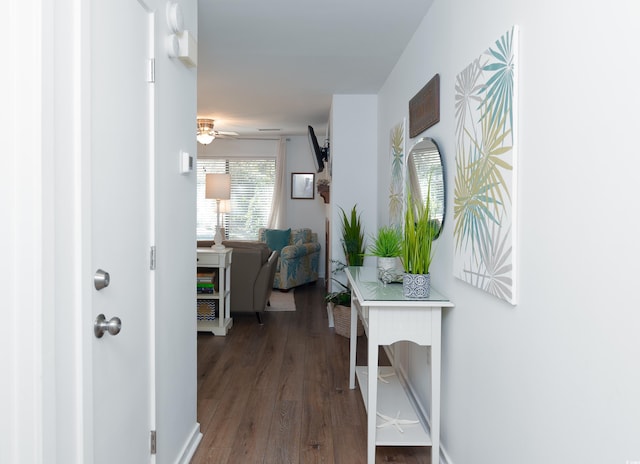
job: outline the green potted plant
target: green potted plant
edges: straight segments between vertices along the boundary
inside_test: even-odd
[[[351,306],[351,293],[350,289],[341,282],[336,279],[332,278],[332,280],[341,286],[343,288],[341,290],[327,293],[325,297],[325,301],[332,304],[336,305]]]
[[[354,205],[348,217],[345,211],[340,207],[342,215],[341,219],[342,239],[342,246],[346,261],[348,266],[362,266],[365,252],[364,234],[359,215],[356,209],[356,205]]]
[[[402,254],[402,249],[403,237],[400,229],[392,226],[384,226],[379,228],[376,235],[372,237],[372,243],[368,248],[368,255],[377,257],[378,278],[385,284],[390,282],[401,281],[402,277],[402,273],[398,270],[398,259]]]
[[[436,228],[430,216],[429,194],[424,204],[414,201],[409,192],[405,215],[402,252],[402,262],[405,273],[403,277],[403,289],[405,297],[418,299],[429,297],[430,289],[430,267],[433,256],[433,244],[436,234]]]
[[[354,205],[349,215],[340,207],[341,215],[342,246],[346,261],[346,264],[339,261],[331,261],[336,266],[332,273],[335,274],[343,270],[347,266],[362,266],[365,252],[364,234],[359,214],[357,212],[357,205]],[[328,293],[324,298],[333,317],[335,330],[337,334],[347,337],[350,337],[351,305],[351,290],[344,284],[333,277],[332,280],[343,288],[341,290]],[[357,335],[362,335],[364,329],[358,319]]]

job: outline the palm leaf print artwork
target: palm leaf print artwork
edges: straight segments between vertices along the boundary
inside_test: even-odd
[[[490,48],[457,75],[455,85],[456,151],[456,166],[454,194],[454,275],[464,281],[512,304],[516,304],[515,253],[515,174],[516,146],[515,142],[517,118],[516,103],[517,65],[517,26],[514,26],[494,43]]]
[[[391,152],[391,178],[389,198],[389,225],[400,226],[402,221],[403,199],[403,177],[404,155],[404,137],[405,125],[404,120],[392,128],[390,138]]]

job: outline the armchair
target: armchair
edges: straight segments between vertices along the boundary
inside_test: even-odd
[[[273,287],[282,290],[288,290],[297,286],[317,281],[321,246],[318,241],[317,234],[312,232],[310,228],[291,229],[288,243],[279,250],[279,256],[277,264],[273,283]],[[259,241],[266,242],[266,232],[268,229],[261,228],[258,233]]]

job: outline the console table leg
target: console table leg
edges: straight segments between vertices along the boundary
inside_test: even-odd
[[[378,370],[378,358],[379,344],[377,333],[371,330],[371,327],[376,327],[377,318],[375,313],[369,312],[369,320],[368,359],[368,396],[367,419],[367,460],[368,464],[375,464],[376,444],[377,402]]]
[[[431,462],[434,464],[440,464],[440,445],[439,441],[440,433],[440,421],[441,371],[441,311],[434,312],[432,332],[431,359],[432,400],[431,413],[431,431],[432,445]]]
[[[354,390],[355,386],[355,373],[356,359],[357,337],[357,322],[358,318],[357,311],[355,304],[355,297],[352,297],[351,310],[350,342],[350,361],[349,384],[349,388]]]

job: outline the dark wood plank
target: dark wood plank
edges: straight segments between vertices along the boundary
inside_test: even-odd
[[[207,427],[207,432],[203,438],[203,443],[210,447],[228,447],[233,443],[251,395],[252,390],[247,388],[226,388],[218,392],[218,404]],[[234,372],[231,384],[238,386],[246,382],[251,382],[254,374],[254,369],[250,368],[242,368]]]
[[[219,403],[219,401],[212,399],[205,398],[198,401],[197,408],[197,415],[200,426],[201,431],[203,434],[206,433],[210,422],[214,414]]]
[[[217,448],[203,447],[204,443],[201,443],[190,464],[214,464],[225,463],[229,462],[228,457],[231,452],[231,448]]]
[[[277,401],[270,427],[269,438],[264,457],[264,463],[269,463],[292,464],[299,463],[300,439],[301,409],[299,402],[285,401]]]
[[[322,320],[317,318],[321,311],[316,310],[309,313],[308,319],[312,324],[307,326],[308,330],[306,338],[304,373],[303,418],[301,436],[301,463],[334,463],[331,409],[326,407],[329,403],[332,389],[331,374],[333,367],[325,349],[327,345],[326,341],[327,331],[320,329]],[[308,308],[313,306],[307,301]]]
[[[302,398],[303,386],[305,375],[305,367],[307,364],[307,359],[305,355],[305,351],[306,341],[299,335],[294,335],[289,337],[285,346],[283,356],[281,367],[278,373],[277,387],[279,400],[299,400]],[[300,334],[300,330],[294,333]]]
[[[305,382],[302,417],[302,425],[300,443],[300,463],[334,463],[334,455],[333,432],[331,414],[330,409],[326,407],[329,397],[329,392],[326,384],[311,381]]]
[[[366,428],[354,426],[333,427],[334,449],[335,463],[363,464],[367,464],[366,433]]]
[[[265,339],[259,351],[253,354],[258,361],[256,368],[255,388],[264,389],[273,389],[278,385],[280,373],[285,353],[285,347],[287,343],[288,328],[288,324],[284,323],[277,324],[273,322],[264,326],[261,336]]]
[[[270,434],[270,429],[274,411],[274,405],[276,398],[276,389],[267,390],[262,389],[260,390],[254,390],[250,396],[244,414],[237,430],[237,434],[234,441],[228,459],[229,463],[261,464],[264,458],[265,450],[267,447]]]

